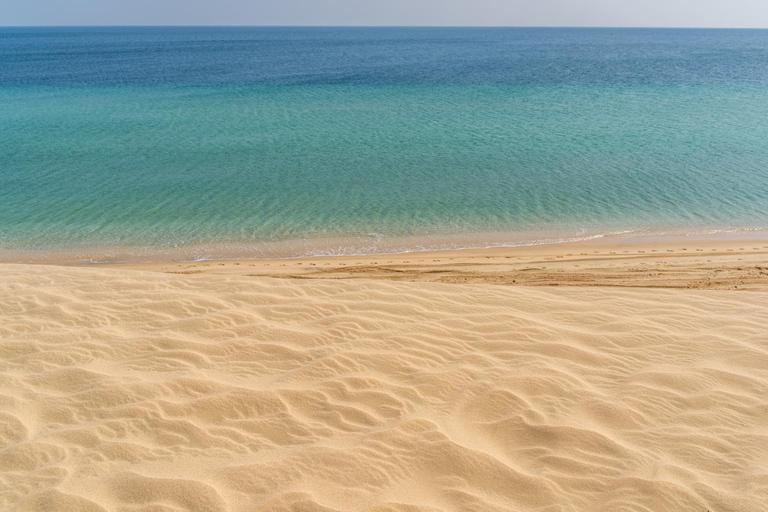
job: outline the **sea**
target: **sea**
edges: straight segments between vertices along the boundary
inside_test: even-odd
[[[39,28],[0,28],[0,261],[70,260],[75,261],[174,260],[239,257],[291,257],[524,245],[619,237],[763,232],[768,226],[768,30],[514,28],[126,27],[94,28]]]

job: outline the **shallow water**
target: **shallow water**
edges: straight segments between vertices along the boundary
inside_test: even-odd
[[[768,228],[768,31],[583,29],[370,29],[208,28],[12,29],[0,29],[0,252],[4,258],[42,258],[56,251],[99,258],[204,257],[237,254],[282,256],[532,243],[588,238],[608,233],[641,234]]]

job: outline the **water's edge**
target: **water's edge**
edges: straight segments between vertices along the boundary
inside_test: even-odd
[[[540,233],[536,234],[482,233],[434,237],[429,236],[380,239],[373,238],[369,244],[361,243],[361,237],[343,238],[302,239],[277,242],[223,243],[212,245],[197,244],[174,247],[133,247],[127,246],[95,247],[64,250],[15,251],[0,247],[0,263],[83,265],[98,265],[124,263],[183,262],[222,260],[271,260],[322,257],[342,257],[446,251],[473,250],[540,246],[592,242],[637,243],[675,241],[683,239],[693,241],[706,241],[768,240],[768,227],[750,227],[746,228],[724,228],[689,231],[669,229],[665,230],[630,230],[578,235],[569,234]]]

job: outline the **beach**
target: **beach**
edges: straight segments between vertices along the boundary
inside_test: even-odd
[[[759,511],[768,500],[768,241],[683,239],[645,242],[611,241],[515,248],[326,258],[139,263],[102,265],[0,265],[0,436],[0,509],[25,511],[305,511],[632,510]]]
[[[539,27],[126,26],[0,27],[0,511],[27,512],[757,512],[768,505],[768,32],[759,30]],[[174,16],[198,10],[165,7]]]

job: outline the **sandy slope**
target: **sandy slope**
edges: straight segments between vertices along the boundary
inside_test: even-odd
[[[626,511],[631,510],[760,511],[768,505],[768,293],[761,291],[509,287],[484,284],[409,283],[380,280],[303,280],[231,275],[175,275],[123,269],[1,265],[0,282],[0,509],[27,511],[465,511],[469,510]]]

